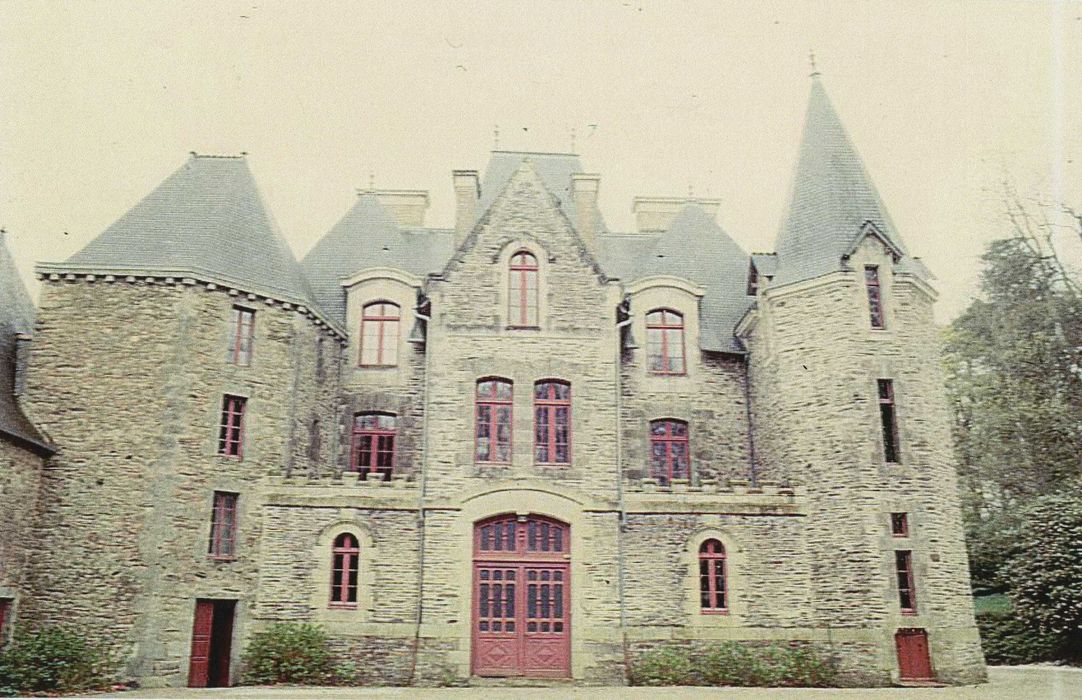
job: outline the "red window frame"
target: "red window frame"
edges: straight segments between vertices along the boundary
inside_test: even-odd
[[[891,532],[893,537],[902,538],[909,537],[908,515],[904,512],[895,512],[890,514],[891,522]]]
[[[662,375],[687,375],[684,316],[673,309],[662,308],[649,311],[646,316],[647,342],[647,366],[650,373]]]
[[[254,341],[255,311],[244,307],[234,306],[233,310],[228,361],[239,366],[250,366],[254,348]]]
[[[360,548],[358,538],[350,532],[339,534],[334,541],[332,551],[332,571],[329,607],[336,608],[356,608],[357,604]]]
[[[513,383],[505,379],[494,377],[479,379],[476,385],[475,404],[476,425],[475,430],[475,462],[486,464],[510,464],[512,459],[513,437]]]
[[[360,334],[358,363],[360,367],[386,367],[397,366],[401,315],[400,307],[392,302],[386,301],[374,301],[363,306]],[[371,356],[372,346],[366,340],[370,335],[375,342],[375,357]]]
[[[877,379],[877,386],[878,401],[883,438],[884,452],[884,461],[893,464],[900,463],[899,444],[899,439],[893,383],[892,379]]]
[[[520,250],[512,255],[509,268],[508,307],[508,328],[539,328],[539,265],[536,257],[527,250]]]
[[[689,427],[687,422],[673,419],[659,419],[650,422],[650,469],[651,477],[657,479],[660,485],[670,485],[673,479],[689,479],[691,470],[690,453]],[[679,457],[682,452],[685,464],[679,465]]]
[[[237,503],[239,494],[228,492],[215,491],[213,497],[211,527],[208,548],[208,554],[212,559],[223,560],[232,560],[236,558]]]
[[[881,330],[886,328],[884,306],[882,295],[882,289],[878,270],[878,266],[865,266],[865,282],[869,306],[870,320],[871,328]]]
[[[571,444],[572,432],[571,409],[571,386],[569,382],[558,380],[542,380],[534,384],[534,413],[535,463],[546,465],[565,465],[571,463]]]
[[[700,609],[701,614],[728,614],[728,609],[726,554],[723,543],[715,537],[704,541],[700,546],[698,555],[699,563]]]
[[[917,613],[917,600],[911,550],[895,550],[895,562],[896,576],[898,588],[899,602],[902,614],[912,615]]]
[[[247,398],[227,394],[223,396],[221,416],[219,427],[218,454],[227,457],[239,460],[243,459],[243,444],[245,421],[244,422]]]
[[[396,461],[397,416],[389,413],[369,412],[355,415],[352,433],[351,470],[357,472],[365,480],[376,474],[386,481],[391,479]]]

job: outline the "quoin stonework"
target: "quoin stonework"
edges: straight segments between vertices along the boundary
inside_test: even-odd
[[[972,603],[935,328],[931,274],[903,243],[819,81],[814,78],[791,197],[773,253],[746,253],[717,225],[717,200],[645,196],[633,200],[637,231],[612,232],[597,204],[600,179],[571,154],[493,151],[485,171],[453,170],[454,229],[425,227],[426,191],[369,189],[299,263],[266,210],[244,157],[196,155],[70,260],[38,264],[41,300],[33,306],[0,245],[0,496],[0,609],[5,637],[18,628],[63,622],[116,649],[128,676],[148,685],[228,685],[239,680],[241,653],[252,634],[279,620],[323,624],[339,660],[351,659],[366,684],[434,684],[477,677],[557,679],[586,684],[624,684],[629,661],[662,644],[700,646],[719,641],[811,647],[835,661],[844,685],[883,685],[912,679],[971,684],[985,674]]]

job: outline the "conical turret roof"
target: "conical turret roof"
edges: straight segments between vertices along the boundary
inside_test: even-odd
[[[311,293],[297,261],[266,208],[244,157],[201,156],[195,155],[93,241],[62,264],[62,268],[143,273],[182,273],[235,286],[245,291],[299,304],[311,305]],[[45,271],[57,266],[43,265]]]
[[[34,306],[23,284],[6,245],[4,232],[0,230],[0,434],[14,439],[39,451],[52,451],[45,440],[22,412],[16,401],[14,393],[16,334],[29,333],[33,330],[35,311]]]
[[[841,269],[842,257],[849,253],[869,221],[901,255],[906,253],[903,243],[818,77],[813,77],[808,110],[788,210],[777,239],[778,268],[774,283],[783,284],[808,279]]]

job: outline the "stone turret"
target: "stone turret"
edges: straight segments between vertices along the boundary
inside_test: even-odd
[[[832,629],[844,676],[855,682],[880,684],[900,677],[894,638],[898,630],[924,630],[937,678],[951,682],[974,682],[984,675],[979,640],[973,619],[955,473],[932,307],[935,297],[922,265],[910,258],[820,82],[814,78],[790,206],[777,241],[777,274],[759,279],[756,308],[737,330],[750,349],[756,443],[761,464],[781,467],[784,477],[807,484],[812,511],[805,534],[811,565],[812,626]],[[916,599],[911,611],[899,589],[898,562],[909,556]],[[892,536],[891,513],[906,513],[906,535]]]
[[[188,670],[177,667],[175,650],[190,646],[193,599],[235,599],[238,626],[259,613],[252,606],[259,565],[259,483],[267,474],[318,473],[324,466],[310,444],[331,445],[333,418],[320,413],[334,403],[338,330],[313,304],[303,273],[266,211],[244,158],[195,156],[87,246],[64,263],[40,264],[41,304],[27,381],[27,407],[60,448],[44,476],[31,597],[24,609],[32,621],[77,621],[88,634],[114,645],[132,675],[163,683],[185,684]],[[236,540],[225,552],[208,546],[215,492],[235,494]],[[225,405],[244,415],[226,430]],[[322,440],[310,434],[314,426],[324,426]]]

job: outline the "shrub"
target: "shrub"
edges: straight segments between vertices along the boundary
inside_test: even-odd
[[[282,683],[305,684],[321,684],[333,678],[333,672],[326,634],[320,626],[307,623],[274,623],[268,628],[253,635],[243,655],[244,681],[251,684],[277,684]]]
[[[49,627],[41,629],[17,633],[11,643],[0,652],[0,696],[31,693],[67,693],[103,689],[115,683],[118,665],[108,651],[88,642],[76,632],[60,627]]]
[[[699,685],[692,671],[693,665],[687,649],[673,646],[661,646],[643,653],[629,668],[629,680],[632,685],[649,686],[688,685]]]
[[[629,680],[632,685],[688,685],[776,687],[780,686],[827,687],[836,683],[836,672],[832,663],[812,649],[771,644],[753,646],[736,642],[725,642],[694,650],[688,647],[662,646],[645,653],[629,666]]]
[[[1008,665],[1032,663],[1056,659],[1065,651],[1067,640],[1063,634],[1042,634],[1010,613],[992,612],[984,612],[976,616],[986,661],[993,665]]]

